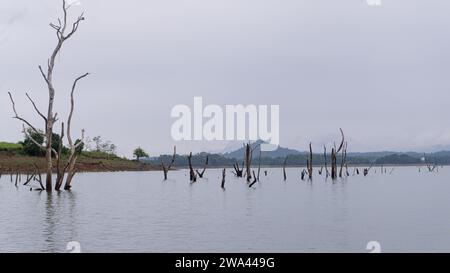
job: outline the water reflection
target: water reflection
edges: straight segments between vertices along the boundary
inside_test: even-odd
[[[43,234],[42,234],[45,239],[46,245],[45,243],[44,248],[42,251],[47,252],[56,252],[57,250],[55,246],[55,237],[57,233],[57,227],[55,211],[55,207],[53,203],[53,194],[44,193],[45,201],[45,210],[43,226]]]
[[[20,185],[17,190],[7,177],[0,178],[0,199],[4,205],[0,211],[0,251],[51,252],[63,252],[68,241],[80,241],[85,252],[121,252],[152,251],[165,252],[204,251],[225,252],[230,251],[279,252],[330,251],[351,251],[366,252],[366,244],[370,241],[380,241],[384,251],[449,251],[450,209],[450,172],[445,168],[440,170],[439,174],[418,173],[416,168],[398,168],[390,175],[378,173],[364,177],[360,175],[332,181],[316,175],[312,181],[301,181],[298,168],[287,169],[288,180],[283,182],[281,170],[273,169],[250,189],[244,179],[238,179],[227,172],[225,190],[221,188],[221,170],[207,170],[206,178],[190,184],[186,171],[171,171],[170,180],[162,181],[160,172],[79,174],[72,190],[51,193],[32,191]]]

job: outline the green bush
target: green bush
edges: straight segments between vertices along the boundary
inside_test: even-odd
[[[27,132],[26,136],[24,140],[21,144],[23,147],[23,152],[25,155],[32,156],[38,156],[40,157],[45,155],[45,151],[33,141],[30,139],[33,138],[38,144],[43,145],[44,141],[44,137],[40,134],[29,128]],[[53,133],[52,138],[52,148],[57,151],[61,141],[60,135]],[[65,155],[69,152],[67,148],[63,146],[62,150],[62,154]]]

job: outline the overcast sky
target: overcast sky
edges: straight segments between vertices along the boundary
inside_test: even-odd
[[[57,91],[56,110],[62,118],[67,115],[69,92],[73,78],[85,72],[93,74],[79,85],[73,124],[75,131],[85,128],[88,136],[100,135],[116,144],[120,154],[130,156],[132,149],[139,145],[153,155],[170,151],[176,143],[180,152],[223,149],[225,142],[213,143],[205,141],[174,143],[169,132],[174,120],[169,114],[175,104],[193,105],[193,96],[202,96],[205,104],[280,104],[280,145],[304,150],[311,140],[317,147],[339,139],[339,126],[348,134],[350,151],[399,150],[416,150],[436,145],[450,145],[450,129],[448,122],[450,109],[450,0],[383,0],[380,7],[367,6],[366,0],[124,0],[82,0],[82,5],[71,9],[70,14],[76,17],[83,9],[87,20],[82,23],[77,34],[67,43],[58,59],[55,75]],[[48,93],[36,66],[44,65],[56,43],[56,35],[47,24],[61,15],[60,0],[0,0],[0,140],[15,142],[22,138],[20,122],[13,120],[7,91],[13,92],[19,112],[42,127],[25,97],[25,91],[35,98],[43,110]]]

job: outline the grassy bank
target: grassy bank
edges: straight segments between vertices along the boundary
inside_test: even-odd
[[[150,164],[146,164],[131,160],[119,157],[115,155],[98,152],[84,152],[79,156],[76,167],[78,172],[101,172],[124,171],[142,171],[159,170],[159,167]],[[36,165],[41,171],[45,170],[46,163],[44,157],[36,157],[24,155],[21,151],[22,148],[20,144],[16,144],[0,142],[0,173],[5,174],[19,172],[24,173],[33,172]],[[62,157],[62,163],[66,161],[66,157]]]

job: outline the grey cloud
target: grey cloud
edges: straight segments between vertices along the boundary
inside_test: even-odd
[[[83,126],[91,136],[100,134],[116,143],[121,153],[129,155],[134,146],[142,145],[152,153],[169,152],[173,142],[170,137],[170,110],[176,104],[192,104],[194,96],[203,96],[206,104],[279,104],[281,113],[281,145],[302,149],[311,141],[319,146],[339,137],[338,127],[343,127],[351,139],[350,148],[354,150],[407,150],[425,146],[450,144],[450,134],[440,121],[449,114],[450,54],[449,19],[450,2],[438,0],[427,1],[413,0],[383,1],[382,7],[368,7],[364,0],[327,1],[323,0],[284,1],[266,0],[216,0],[86,1],[71,11],[75,14],[85,9],[87,18],[74,38],[64,49],[57,66],[58,104],[60,115],[65,114],[69,87],[74,76],[87,71],[93,74],[80,86],[74,123],[80,130]],[[28,11],[18,24],[12,24],[9,31],[14,33],[0,48],[0,123],[10,130],[1,132],[0,139],[17,140],[20,136],[20,125],[12,120],[6,92],[13,89],[22,110],[32,118],[33,113],[21,96],[29,90],[42,106],[45,101],[45,89],[36,68],[46,60],[54,43],[54,34],[47,25],[59,15],[59,0],[25,1]],[[227,143],[190,142],[178,144],[180,152],[221,149]],[[1,10],[8,15],[23,7],[18,1],[6,1]]]

